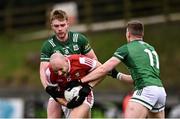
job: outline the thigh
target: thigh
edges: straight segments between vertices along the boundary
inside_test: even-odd
[[[91,116],[91,109],[94,103],[94,96],[92,90],[91,93],[87,96],[85,100],[82,104],[82,105],[79,106],[71,110],[70,113],[69,117],[72,118],[90,118]]]
[[[70,118],[90,118],[90,112],[91,114],[90,110],[91,110],[89,106],[90,105],[88,105],[85,103],[84,103],[78,107],[75,108],[71,110],[69,117]]]
[[[157,112],[149,112],[148,117],[149,118],[165,118],[165,114],[164,109],[163,111]]]
[[[48,102],[47,109],[47,117],[50,118],[60,118],[61,116],[61,105],[58,103],[52,98],[50,98]]]
[[[147,117],[148,111],[148,109],[141,104],[136,102],[130,101],[129,100],[127,107],[125,111],[125,116],[124,114],[125,118],[143,118]]]
[[[158,99],[156,103],[153,107],[151,111],[151,112],[156,113],[157,112],[161,112],[165,109],[166,97],[166,93],[163,87],[158,87],[157,91],[155,92],[158,93]]]

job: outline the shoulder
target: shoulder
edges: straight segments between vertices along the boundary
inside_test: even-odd
[[[82,66],[88,68],[86,67],[91,68],[92,71],[96,66],[97,62],[97,61],[90,58],[84,55],[74,54],[75,55],[71,55],[70,58],[70,62],[77,65]]]
[[[123,59],[125,58],[128,53],[128,51],[127,44],[122,45],[121,47],[117,48],[118,49],[114,52],[113,56],[117,57],[117,58],[122,60]]]
[[[56,45],[55,40],[55,38],[56,40],[55,35],[53,35],[47,39],[48,40],[44,41],[43,46],[46,47],[55,47]]]
[[[71,61],[80,61],[78,62],[83,63],[87,60],[92,60],[92,59],[87,57],[87,56],[79,54],[73,54],[66,57]]]
[[[87,39],[85,35],[83,34],[82,33],[69,31],[70,36],[73,40],[73,42],[84,41],[88,40]]]
[[[48,38],[47,37],[47,41],[46,39],[43,44],[51,44],[49,43],[54,42],[55,36],[56,35],[53,35]]]
[[[124,50],[122,51],[127,50],[129,44],[125,44],[120,47],[116,49],[118,50],[115,51],[120,51]]]
[[[68,55],[67,58],[72,60],[73,59],[80,59],[78,58],[82,55],[78,54],[70,54],[72,55]]]

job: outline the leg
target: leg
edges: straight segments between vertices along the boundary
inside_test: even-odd
[[[71,110],[71,112],[69,116],[69,118],[90,118],[90,110],[91,110],[89,106],[90,105],[88,105],[84,103],[78,107],[75,108]]]
[[[139,103],[135,102],[129,101],[127,107],[125,111],[125,118],[146,118],[148,114],[148,109],[144,106]]]
[[[47,109],[47,117],[50,118],[61,118],[61,108],[60,104],[57,103],[54,99],[50,98],[48,102]]]
[[[149,118],[161,118],[161,119],[165,118],[165,114],[164,110],[162,111],[154,113],[156,112],[149,112],[148,117]]]
[[[165,107],[166,97],[166,93],[163,87],[159,88],[158,92],[159,90],[159,97],[156,103],[152,109],[150,113],[149,111],[148,117],[151,118],[165,118]]]
[[[94,96],[92,90],[91,92],[86,98],[84,102],[79,106],[71,110],[69,117],[72,118],[91,118],[91,109],[94,103]]]

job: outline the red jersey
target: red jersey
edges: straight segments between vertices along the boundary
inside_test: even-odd
[[[96,62],[97,64],[96,60],[91,59],[83,55],[79,55],[76,54],[72,55],[67,56],[69,64],[69,68],[68,75],[66,77],[61,75],[55,74],[52,69],[50,65],[46,72],[46,74],[48,78],[49,82],[51,82],[53,84],[57,84],[59,85],[61,89],[65,89],[64,88],[67,84],[70,81],[74,80],[78,80],[80,79],[96,68]]]

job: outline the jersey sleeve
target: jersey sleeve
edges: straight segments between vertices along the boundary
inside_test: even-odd
[[[116,57],[122,61],[124,61],[125,57],[129,54],[128,53],[127,45],[124,45],[122,46],[115,51],[113,55],[115,57]]]
[[[92,49],[88,40],[84,35],[80,34],[79,35],[79,41],[78,39],[79,43],[79,44],[81,48],[81,54],[85,55],[86,54]]]
[[[41,61],[49,61],[49,59],[52,53],[52,48],[49,42],[47,41],[49,40],[45,41],[41,48],[40,62]]]
[[[80,57],[79,60],[80,64],[86,65],[86,66],[90,67],[89,73],[90,72],[96,68],[97,62],[96,60],[91,59],[87,57]]]

